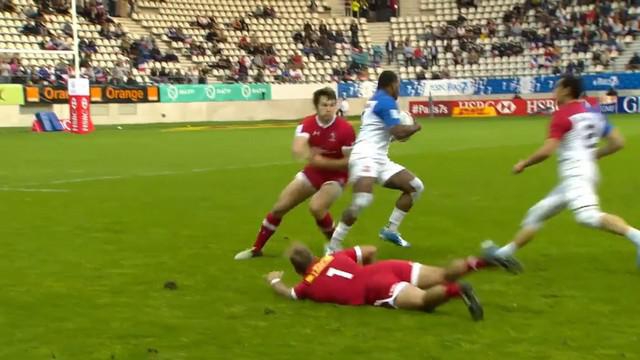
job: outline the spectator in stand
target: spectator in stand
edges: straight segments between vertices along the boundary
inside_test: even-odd
[[[40,13],[39,9],[32,4],[30,4],[24,8],[23,13],[27,18],[31,19],[35,19],[42,18],[42,14]]]
[[[128,17],[130,17],[131,18],[133,14],[136,10],[137,0],[127,0],[128,8]]]
[[[405,67],[414,66],[414,49],[409,42],[404,46],[403,52],[405,60]]]
[[[359,0],[352,0],[351,3],[351,13],[352,17],[357,18],[359,18],[360,15],[361,5]]]
[[[385,48],[387,55],[388,61],[388,65],[390,65],[395,59],[395,55],[397,47],[397,44],[391,35],[389,38],[385,44]]]
[[[355,38],[357,40],[354,41],[359,42],[359,38],[358,40],[359,34],[359,27],[356,21],[357,20],[353,20],[351,24],[349,29],[351,34],[352,42],[353,42]]]
[[[627,66],[627,69],[630,70],[640,70],[640,55],[636,52],[630,60]]]
[[[159,76],[160,82],[161,82],[165,83],[169,81],[169,76],[170,74],[168,70],[163,66],[161,66],[161,68],[158,74]]]
[[[113,26],[112,36],[118,39],[122,37],[126,34],[124,28],[123,28],[121,23],[116,23],[114,27]]]
[[[206,30],[211,29],[213,24],[210,17],[202,16],[196,16],[196,21],[192,24]]]
[[[251,44],[247,38],[247,36],[243,36],[239,39],[238,48],[247,52],[252,48]]]
[[[237,79],[240,82],[246,82],[248,81],[249,71],[248,60],[246,57],[242,57],[238,62]]]
[[[438,59],[438,48],[435,44],[431,46],[429,50],[430,56],[430,63],[437,66],[439,64]]]
[[[273,19],[276,18],[277,15],[274,7],[272,6],[267,6],[265,7],[264,8],[264,17],[267,18]]]
[[[322,35],[326,36],[328,33],[328,27],[324,20],[321,20],[321,22],[318,30],[320,35],[322,36]]]
[[[43,36],[48,34],[49,32],[45,25],[39,20],[34,20],[36,21],[29,21],[22,27],[21,32],[26,35]]]
[[[480,55],[477,51],[473,50],[471,52],[470,50],[467,60],[468,64],[472,65],[477,64],[479,63]]]
[[[310,0],[308,6],[307,6],[310,12],[313,13],[317,12],[318,8],[318,5],[316,0]]]
[[[279,65],[279,63],[275,55],[268,54],[265,56],[264,63],[265,67],[271,72],[275,72]]]
[[[70,15],[70,1],[66,0],[53,0],[52,3],[51,8],[52,6],[53,10],[59,14],[66,15]]]
[[[15,6],[12,2],[11,0],[0,0],[0,11],[9,12],[15,12],[16,10]]]
[[[265,77],[263,69],[258,69],[258,70],[254,76],[253,78],[253,82],[256,83],[265,83]]]
[[[174,26],[170,26],[166,31],[166,36],[171,40],[177,42],[184,42],[186,39],[182,30]]]
[[[73,35],[73,30],[72,25],[68,22],[64,22],[61,27],[61,31],[66,35],[70,37],[74,36]]]
[[[231,26],[234,30],[239,31],[249,31],[249,28],[245,20],[241,17],[238,17],[234,19],[234,20],[231,24]]]
[[[290,60],[291,68],[296,69],[300,69],[300,70],[304,69],[304,63],[303,58],[300,52],[297,52]]]
[[[289,71],[289,74],[291,82],[297,83],[298,82],[302,82],[304,79],[304,75],[301,69],[293,68],[292,67]]]
[[[104,38],[109,40],[112,39],[112,35],[110,29],[110,27],[106,22],[101,25],[101,29],[99,31],[99,35]]]
[[[166,62],[178,62],[179,60],[177,56],[170,50],[165,55],[163,59]]]
[[[41,42],[41,47],[46,50],[71,50],[71,46],[60,39],[54,36],[52,36],[45,42],[45,41]]]
[[[369,5],[368,0],[360,0],[360,17],[362,17],[366,19],[369,17]]]
[[[0,57],[0,83],[10,83],[11,81],[12,75],[11,68],[9,64],[4,58]]]
[[[420,46],[419,45],[414,48],[413,57],[415,61],[415,65],[418,66],[427,68],[428,64],[425,58],[424,53]]]

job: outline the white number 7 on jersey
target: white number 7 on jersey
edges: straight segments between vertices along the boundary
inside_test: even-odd
[[[341,270],[335,269],[337,268],[330,267],[327,271],[326,275],[329,277],[337,276],[342,277],[346,279],[351,279],[353,278],[353,274]]]

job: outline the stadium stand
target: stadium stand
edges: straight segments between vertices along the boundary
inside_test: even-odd
[[[404,78],[415,78],[423,71],[427,71],[426,77],[474,77],[520,75],[557,74],[567,72],[599,72],[612,70],[614,61],[633,43],[639,31],[638,20],[640,9],[636,1],[570,1],[464,0],[420,0],[420,12],[430,15],[406,16],[392,19],[392,32],[394,40],[398,43],[398,61],[404,63],[400,70]],[[416,48],[426,49],[418,67],[418,59],[411,59],[410,53],[415,52]],[[437,55],[437,63],[429,56],[432,52]],[[621,64],[618,70],[622,70],[625,64]],[[630,57],[623,57],[628,62]]]
[[[638,21],[640,8],[637,0],[615,1],[565,0],[408,0],[391,23],[370,23],[364,18],[338,16],[344,9],[342,0],[313,1],[313,6],[306,0],[277,1],[245,0],[140,0],[130,17],[110,17],[101,2],[90,0],[80,5],[80,29],[83,75],[98,83],[132,84],[145,83],[183,83],[220,81],[287,82],[321,82],[347,80],[374,80],[383,67],[398,70],[403,78],[436,78],[528,75],[616,70],[637,70],[639,59],[631,56],[640,49],[634,38],[639,33]],[[30,0],[0,0],[0,44],[1,48],[62,50],[71,48],[69,4],[66,0],[39,1],[38,5]],[[0,56],[0,81],[62,83],[73,70],[70,66],[72,55],[42,54],[22,54],[18,56]],[[389,35],[397,43],[392,64],[386,65],[384,42]]]

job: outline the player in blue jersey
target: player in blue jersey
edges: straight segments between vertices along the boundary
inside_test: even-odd
[[[388,156],[389,145],[392,140],[405,141],[422,128],[419,124],[405,125],[400,124],[400,113],[397,103],[400,83],[397,75],[391,71],[383,71],[379,77],[377,90],[373,97],[369,100],[363,113],[361,128],[351,153],[349,161],[349,179],[353,187],[353,196],[350,206],[344,211],[342,218],[325,249],[327,253],[338,251],[342,248],[341,244],[362,210],[369,206],[373,200],[373,192],[374,184],[378,183],[387,188],[398,190],[402,192],[395,205],[387,225],[380,230],[380,237],[397,245],[406,247],[411,245],[398,233],[398,228],[407,213],[420,196],[424,189],[422,181],[402,166],[391,161]]]

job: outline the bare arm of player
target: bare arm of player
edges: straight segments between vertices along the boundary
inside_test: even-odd
[[[292,293],[291,288],[287,287],[282,281],[283,271],[273,271],[264,276],[268,284],[269,284],[276,294],[289,299],[292,299]]]
[[[309,162],[310,165],[316,168],[328,170],[348,170],[348,157],[344,157],[340,159],[336,159],[330,158],[323,156],[319,153],[315,153],[310,157]]]
[[[616,127],[605,137],[606,141],[606,144],[598,149],[596,157],[599,159],[606,156],[616,153],[624,147],[624,138]]]
[[[412,136],[412,135],[421,130],[421,125],[417,123],[412,125],[396,125],[390,128],[390,132],[396,140],[401,141],[406,140]]]
[[[552,155],[556,151],[560,144],[560,140],[553,138],[548,138],[545,142],[541,147],[528,158],[525,160],[520,160],[513,168],[513,173],[518,174],[524,171],[524,169],[531,166],[542,162]]]
[[[375,246],[369,245],[364,245],[359,247],[362,255],[362,263],[363,265],[367,265],[375,262],[376,261],[377,249]]]
[[[308,160],[311,156],[311,150],[309,144],[308,137],[304,136],[295,136],[293,141],[292,148],[292,153],[295,160],[304,162]]]

